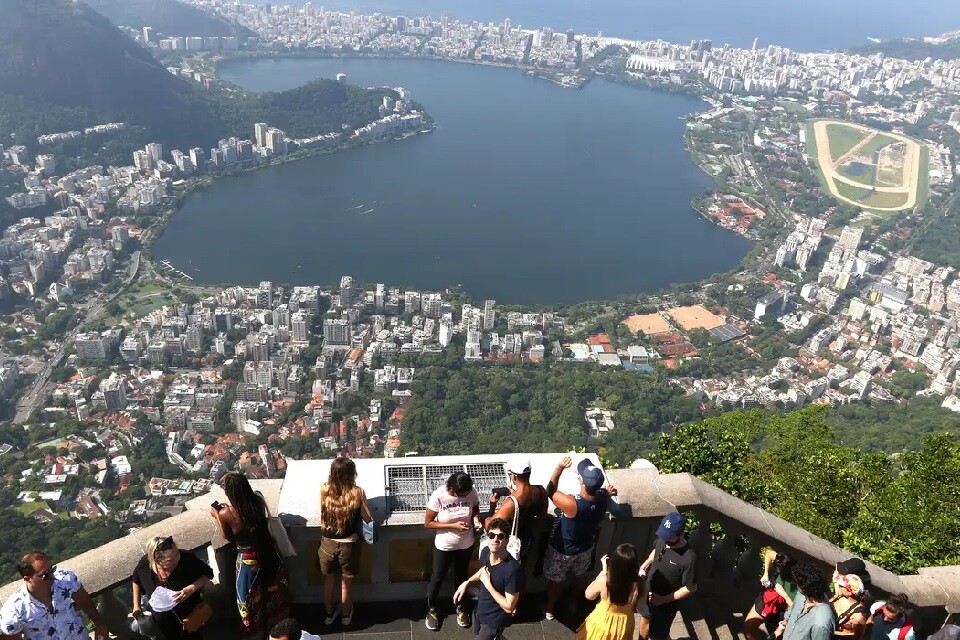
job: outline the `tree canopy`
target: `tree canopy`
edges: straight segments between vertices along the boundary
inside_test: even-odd
[[[403,425],[405,450],[434,455],[449,455],[459,453],[498,453],[514,451],[568,451],[574,448],[595,445],[612,464],[624,465],[653,452],[657,434],[663,429],[701,416],[697,403],[663,377],[597,367],[503,365],[490,367],[466,367],[451,369],[432,367],[418,370],[414,394],[407,405]],[[615,412],[616,428],[600,443],[590,443],[586,429],[585,410],[596,402]]]
[[[864,451],[840,444],[823,407],[810,407],[784,415],[755,412],[735,412],[680,426],[671,434],[662,434],[655,462],[661,472],[687,472],[895,572],[910,573],[921,567],[960,563],[960,441],[957,436],[943,433],[928,435],[921,450],[900,455]]]

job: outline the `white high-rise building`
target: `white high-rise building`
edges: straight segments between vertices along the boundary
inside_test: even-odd
[[[841,232],[837,245],[842,250],[844,258],[853,256],[856,252],[860,242],[863,232],[862,228],[847,226]]]
[[[378,311],[383,310],[385,305],[385,285],[381,283],[377,283],[375,291],[375,306]]]
[[[340,304],[344,307],[348,307],[352,304],[354,288],[354,282],[352,276],[346,275],[341,277],[340,290]]]
[[[326,319],[323,324],[324,340],[325,344],[330,345],[349,345],[351,338],[350,323],[345,319]]]
[[[270,127],[267,123],[255,123],[254,127],[255,133],[255,141],[256,145],[262,148],[267,148],[267,132]]]
[[[205,168],[206,162],[205,153],[202,148],[197,147],[190,149],[189,153],[190,161],[196,170],[201,171]]]
[[[271,308],[273,299],[272,283],[269,281],[262,281],[259,285],[257,297],[257,306],[263,309],[267,309]]]
[[[441,322],[439,330],[439,342],[442,347],[447,347],[451,341],[453,333],[453,326],[448,322]]]
[[[49,154],[42,154],[37,156],[37,166],[44,176],[48,177],[55,175],[56,169],[56,164],[54,156]]]
[[[266,133],[266,142],[265,147],[272,151],[274,155],[284,155],[287,151],[284,132],[281,130],[273,127],[269,127]]]
[[[306,314],[299,312],[291,315],[291,334],[293,342],[304,343],[309,343],[308,317]],[[326,333],[326,326],[325,328],[325,335]]]
[[[484,304],[483,323],[483,329],[487,331],[491,330],[494,327],[496,318],[495,304],[496,304],[495,300],[486,300]]]
[[[150,155],[155,166],[162,158],[162,154],[163,148],[160,143],[148,143],[145,147],[145,151]]]

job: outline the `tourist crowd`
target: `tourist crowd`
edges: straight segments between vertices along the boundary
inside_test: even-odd
[[[678,512],[667,514],[657,528],[653,547],[645,557],[633,544],[621,544],[599,560],[600,573],[590,577],[597,534],[606,514],[618,515],[617,490],[588,458],[576,464],[577,492],[568,494],[558,490],[562,474],[574,464],[568,455],[557,464],[546,487],[532,484],[529,460],[514,457],[505,465],[510,486],[494,489],[483,508],[471,475],[456,471],[428,498],[423,525],[435,533],[431,573],[427,589],[426,628],[439,631],[444,616],[452,612],[459,627],[471,628],[479,640],[498,640],[517,615],[524,598],[525,580],[532,562],[537,518],[547,518],[550,501],[556,513],[542,560],[547,589],[544,617],[553,621],[566,584],[575,585],[574,596],[597,602],[575,633],[578,640],[667,640],[682,601],[698,591],[697,558],[688,541],[686,519]],[[764,553],[760,595],[743,619],[747,640],[916,640],[905,594],[874,602],[870,594],[871,579],[864,562],[856,557],[837,564],[831,579],[814,567],[771,549]],[[229,502],[211,504],[210,513],[234,556],[238,635],[242,637],[299,640],[317,639],[290,617],[290,596],[283,558],[294,555],[284,532],[275,525],[265,501],[241,473],[229,473],[220,481]],[[199,640],[215,611],[202,592],[214,571],[191,553],[181,553],[172,537],[154,537],[147,542],[145,553],[133,572],[133,631],[143,637],[165,640]],[[322,538],[315,562],[324,579],[325,624],[348,627],[353,619],[352,582],[359,572],[362,542],[376,542],[375,522],[351,458],[334,459],[319,495]],[[96,640],[107,640],[109,629],[73,571],[58,569],[43,551],[30,551],[23,556],[17,567],[23,582],[0,610],[0,634],[25,640],[81,640],[89,636],[79,610],[91,621]],[[455,586],[452,601],[440,597],[441,589],[452,569]],[[469,573],[475,558],[480,568]]]

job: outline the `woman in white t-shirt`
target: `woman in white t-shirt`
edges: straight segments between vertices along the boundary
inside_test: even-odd
[[[445,485],[440,487],[431,495],[426,508],[424,524],[426,528],[437,530],[433,555],[433,568],[428,590],[428,612],[425,623],[427,628],[434,631],[438,630],[440,625],[437,604],[440,589],[452,564],[456,585],[467,579],[475,538],[475,527],[479,530],[479,498],[469,474],[455,471],[448,479]],[[460,627],[467,628],[471,626],[470,614],[461,602],[457,607],[457,622]]]

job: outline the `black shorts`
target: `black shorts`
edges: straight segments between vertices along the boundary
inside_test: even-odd
[[[640,604],[639,611],[640,615],[649,621],[649,637],[656,640],[668,638],[670,634],[670,629],[679,610],[679,604],[675,602],[662,605],[652,605],[645,600]]]

